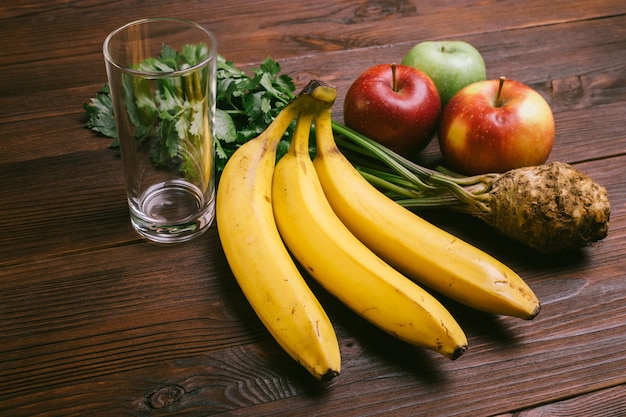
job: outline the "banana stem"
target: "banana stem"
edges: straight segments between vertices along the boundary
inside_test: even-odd
[[[284,132],[291,123],[296,119],[296,128],[290,149],[294,148],[294,152],[303,150],[295,148],[296,146],[303,147],[304,151],[308,153],[308,138],[315,111],[319,111],[320,106],[325,107],[330,107],[335,98],[325,90],[325,86],[316,81],[312,81],[292,100],[288,103],[267,128],[254,140],[267,141],[267,146],[272,149],[275,149],[278,143],[282,139],[282,135],[271,135],[271,132],[279,130]]]

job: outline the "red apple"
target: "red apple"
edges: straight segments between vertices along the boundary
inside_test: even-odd
[[[542,165],[547,159],[552,149],[555,131],[553,114],[549,105],[540,94],[525,84],[512,80],[499,79],[475,82],[465,87],[452,97],[443,110],[439,126],[438,137],[440,148],[445,162],[448,167],[462,174],[471,175],[493,172],[502,172],[525,166]]]
[[[391,64],[380,64],[369,68],[356,79],[347,91],[344,104],[344,121],[347,126],[375,140],[402,155],[412,157],[426,146],[431,140],[436,130],[439,116],[441,112],[441,103],[437,89],[433,81],[423,72],[413,67]]]

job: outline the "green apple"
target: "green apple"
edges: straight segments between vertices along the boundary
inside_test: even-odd
[[[478,50],[467,42],[461,41],[425,41],[414,46],[403,59],[402,64],[414,67],[426,73],[433,81],[437,87],[442,104],[445,105],[454,94],[467,85],[476,82],[486,80],[486,69],[484,61]]]

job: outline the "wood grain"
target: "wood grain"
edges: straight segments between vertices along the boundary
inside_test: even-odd
[[[208,416],[308,415],[323,416],[607,416],[626,415],[626,285],[624,262],[626,242],[626,129],[623,122],[626,94],[626,3],[618,0],[497,1],[453,0],[434,3],[399,0],[301,3],[283,0],[198,2],[69,0],[26,1],[10,0],[0,6],[0,176],[3,180],[0,220],[0,416]],[[333,117],[342,120],[344,95],[353,79],[374,63],[399,61],[410,47],[421,40],[455,38],[472,42],[484,55],[490,79],[502,75],[525,82],[545,96],[554,110],[558,133],[551,159],[572,163],[607,188],[612,206],[609,237],[589,248],[560,256],[541,256],[502,237],[476,219],[434,210],[420,215],[507,263],[527,281],[542,302],[541,314],[531,322],[480,313],[441,297],[468,335],[470,350],[455,362],[396,341],[357,317],[313,282],[309,282],[336,327],[342,354],[342,374],[328,384],[318,384],[281,349],[257,319],[229,271],[215,225],[198,240],[167,248],[143,242],[131,231],[117,152],[108,148],[109,141],[84,128],[83,104],[107,81],[101,51],[104,37],[114,28],[132,19],[159,15],[193,19],[210,28],[218,39],[220,53],[247,69],[268,56],[275,57],[301,88],[313,77],[331,83],[339,90]],[[418,159],[430,167],[440,162],[438,147],[434,140]]]
[[[591,415],[599,417],[609,417],[622,415],[626,407],[626,385],[621,385],[616,387],[579,396],[565,400],[528,410],[524,410],[514,414],[504,414],[495,417],[541,417],[545,416],[558,417],[583,417]]]

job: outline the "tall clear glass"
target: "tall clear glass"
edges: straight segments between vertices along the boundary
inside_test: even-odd
[[[214,134],[217,48],[215,39],[211,32],[193,22],[178,19],[154,18],[132,22],[113,31],[105,40],[103,50],[116,123],[132,225],[138,234],[152,241],[163,243],[183,242],[200,235],[211,225],[215,214],[215,197]]]

